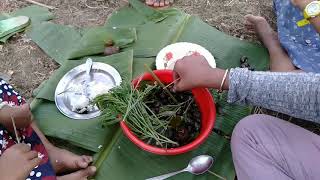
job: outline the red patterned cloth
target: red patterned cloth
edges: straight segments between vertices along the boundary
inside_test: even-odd
[[[40,165],[36,167],[31,171],[29,177],[25,180],[56,180],[56,176],[53,168],[51,164],[46,150],[40,139],[31,126],[24,129],[19,130],[22,140],[21,141],[31,146],[31,149],[38,152],[38,156],[42,158],[42,161]],[[0,103],[5,102],[12,106],[18,106],[24,104],[25,100],[20,96],[18,92],[13,89],[13,87],[0,78]],[[17,143],[11,134],[0,124],[0,155],[13,145]]]

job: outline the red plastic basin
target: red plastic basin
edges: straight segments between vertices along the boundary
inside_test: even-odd
[[[196,88],[191,90],[193,94],[196,102],[200,110],[201,116],[201,126],[200,133],[196,139],[190,143],[186,145],[176,148],[170,148],[170,149],[155,147],[157,146],[152,146],[139,139],[130,129],[126,124],[125,121],[120,121],[120,125],[125,135],[136,145],[140,148],[144,150],[155,154],[162,155],[176,155],[185,153],[192,150],[196,148],[204,142],[208,137],[211,133],[212,129],[213,129],[216,117],[216,110],[213,98],[211,94],[208,89],[204,88]],[[154,72],[164,84],[170,84],[173,80],[173,74],[171,70],[156,70]],[[144,73],[141,78],[140,76],[131,82],[137,87],[139,80],[147,80],[154,81],[153,77],[148,73]]]

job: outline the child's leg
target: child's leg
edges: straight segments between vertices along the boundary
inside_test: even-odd
[[[249,30],[252,30],[256,32],[259,36],[261,40],[267,49],[268,49],[270,57],[270,69],[271,71],[280,72],[285,72],[292,71],[296,70],[295,66],[293,65],[291,60],[283,48],[282,48],[277,36],[277,34],[271,27],[268,23],[265,18],[258,16],[248,15],[245,17],[247,21],[247,26]]]

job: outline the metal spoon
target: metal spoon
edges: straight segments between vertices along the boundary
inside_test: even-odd
[[[204,173],[208,171],[212,165],[213,163],[213,159],[211,156],[207,155],[202,155],[195,157],[190,161],[188,165],[185,169],[167,174],[151,178],[145,180],[163,180],[183,172],[189,172],[195,175],[199,175]]]
[[[91,76],[90,73],[92,68],[93,62],[91,58],[88,58],[86,62],[86,73],[85,78],[86,76],[85,81],[85,86],[84,93],[87,98],[89,98],[88,87],[91,80]]]

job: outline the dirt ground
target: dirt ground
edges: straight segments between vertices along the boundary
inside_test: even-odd
[[[8,43],[0,45],[0,72],[6,76],[11,78],[10,81],[28,100],[31,100],[32,91],[39,86],[39,84],[48,78],[59,66],[31,41],[22,34],[19,34],[10,39]],[[255,41],[255,36],[251,34],[247,34],[244,28],[244,15],[251,13],[257,15],[264,15],[273,25],[275,21],[272,6],[272,0],[176,0],[174,6],[182,9],[191,14],[200,16],[205,21],[209,24],[228,34],[244,39]],[[127,4],[124,0],[36,0],[39,2],[56,7],[58,8],[52,11],[55,15],[54,22],[61,24],[70,25],[81,27],[100,25],[104,23],[108,16],[116,9]],[[1,0],[0,7],[0,12],[10,12],[20,8],[32,5],[23,0]]]

